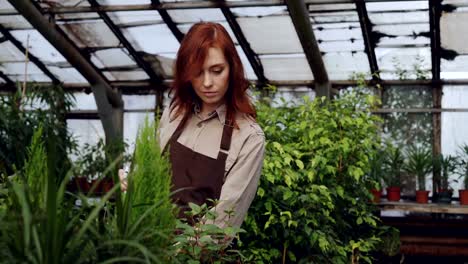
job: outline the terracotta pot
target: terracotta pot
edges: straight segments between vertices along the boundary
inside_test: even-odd
[[[388,187],[386,188],[387,192],[387,200],[390,201],[399,201],[401,197],[400,193],[402,188],[393,186],[392,187]]]
[[[419,203],[426,204],[428,203],[429,193],[430,191],[423,190],[419,190],[417,191],[416,192],[416,202]]]
[[[463,205],[468,205],[468,190],[459,190],[459,194],[460,204]]]
[[[370,191],[373,195],[373,197],[372,202],[376,204],[379,203],[381,198],[382,190],[378,189],[371,189]]]
[[[100,183],[100,189],[103,194],[105,194],[110,191],[113,187],[114,185],[112,179],[103,179]]]
[[[87,193],[88,192],[90,187],[90,183],[86,180],[88,179],[84,177],[78,177],[74,179],[78,190],[79,191],[83,193]]]

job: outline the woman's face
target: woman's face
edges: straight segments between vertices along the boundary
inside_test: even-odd
[[[204,113],[208,113],[213,111],[224,102],[224,97],[228,89],[229,83],[229,65],[221,49],[212,47],[213,48],[209,48],[207,56],[199,73],[192,81],[192,85],[196,93],[202,102],[201,111]]]

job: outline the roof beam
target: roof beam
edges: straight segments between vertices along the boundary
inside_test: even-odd
[[[0,73],[0,77],[6,82],[5,85],[8,86],[14,86],[15,83],[4,73],[1,70]]]
[[[163,3],[156,5],[150,4],[128,5],[103,5],[98,8],[86,6],[68,6],[44,8],[45,12],[56,13],[70,13],[93,12],[101,11],[105,12],[126,11],[160,10],[181,9],[219,8],[224,5],[219,1],[183,1],[185,2]],[[258,7],[279,6],[291,1],[279,0],[254,0],[250,1],[239,1],[227,2],[226,6],[231,8],[244,7]],[[304,0],[305,4],[310,5],[333,4],[352,4],[354,0]],[[382,0],[366,0],[366,2],[382,2]],[[393,1],[421,1],[419,0],[390,0]],[[8,10],[4,12],[0,12],[0,14],[12,14]]]
[[[67,59],[70,64],[74,67],[87,79],[91,86],[106,136],[106,140],[110,141],[117,140],[121,140],[123,136],[122,118],[123,114],[121,110],[123,107],[123,102],[120,94],[114,91],[110,85],[89,61],[83,57],[79,50],[65,37],[63,32],[52,22],[42,15],[33,2],[29,1],[23,1],[9,0],[10,4],[30,23]]]
[[[318,96],[325,96],[330,99],[330,92],[331,86],[326,69],[325,68],[321,53],[312,28],[307,7],[304,0],[299,0],[295,1],[286,1],[287,6],[300,41],[308,62],[313,74],[316,85],[315,86],[315,91]]]
[[[60,82],[38,58],[32,54],[24,47],[22,43],[12,36],[10,32],[4,27],[0,24],[0,31],[7,40],[8,40],[26,56],[26,53],[28,53],[28,59],[36,65],[45,75],[51,79],[52,83],[57,84],[61,83]]]
[[[440,39],[440,28],[441,6],[441,0],[430,0],[429,3],[430,30],[431,48],[432,75],[432,80],[436,81],[440,80],[440,64],[441,60],[440,51],[441,46]]]
[[[163,20],[169,28],[178,41],[181,42],[184,36],[184,35],[179,29],[176,24],[172,19],[167,10],[163,9],[157,9],[159,13]],[[152,6],[160,6],[162,5],[159,0],[151,0],[152,4]]]
[[[142,68],[145,72],[150,78],[152,82],[156,85],[161,85],[163,82],[163,78],[160,73],[155,72],[151,65],[147,62],[140,56],[139,56],[137,52],[133,46],[127,39],[122,32],[114,23],[111,19],[105,12],[99,11],[98,14],[105,23],[128,51],[135,61],[138,67]],[[92,7],[100,7],[96,0],[88,0]]]
[[[379,70],[376,57],[375,51],[375,47],[376,43],[373,42],[371,37],[372,33],[372,24],[370,21],[367,10],[365,0],[355,0],[355,3],[359,18],[363,37],[365,46],[365,51],[367,55],[371,72],[372,79],[376,80],[380,79],[379,76]]]
[[[251,65],[258,79],[258,86],[262,87],[266,85],[268,82],[267,78],[265,77],[264,70],[258,55],[254,52],[242,31],[240,26],[237,21],[234,15],[231,11],[227,6],[222,6],[221,10],[234,33],[239,43],[247,57],[249,62]],[[222,4],[227,4],[224,0]]]

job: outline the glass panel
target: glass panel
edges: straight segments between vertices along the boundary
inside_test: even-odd
[[[67,84],[71,83],[72,84],[79,84],[88,83],[86,79],[74,68],[65,68],[61,67],[49,66],[48,69],[61,81]]]
[[[257,77],[249,61],[242,48],[238,45],[236,45],[236,49],[238,53],[244,68],[245,74],[249,80],[257,80]]]
[[[468,54],[468,45],[466,45],[466,38],[460,36],[468,36],[468,25],[464,22],[468,20],[468,12],[462,13],[449,13],[443,12],[440,21],[441,47],[450,50],[452,50],[460,54]]]
[[[225,22],[216,22],[222,25],[227,31],[229,34],[231,38],[234,42],[236,44],[238,44],[238,42],[235,36],[235,35],[227,22],[223,21]],[[191,23],[187,24],[182,24],[178,25],[179,30],[183,33],[186,34],[190,28],[191,27],[192,27],[194,23]]]
[[[86,120],[68,119],[67,122],[67,129],[77,141],[78,149],[81,150],[86,143],[93,145],[97,144],[100,138],[105,138],[105,134],[100,120]]]
[[[88,47],[98,47],[102,46],[107,47],[117,47],[120,43],[119,41],[110,29],[105,23],[100,20],[91,20],[86,22],[75,23],[59,24],[61,28],[76,45],[81,48]]]
[[[350,40],[348,41],[331,41],[319,42],[319,45],[320,51],[326,53],[331,52],[352,51],[364,51],[364,44],[363,40]]]
[[[77,93],[73,93],[74,98],[75,96],[75,101],[73,107],[70,109],[75,110],[97,110],[97,108],[94,96],[92,93],[88,94],[81,92]]]
[[[366,53],[362,52],[340,52],[338,53],[327,53],[323,55],[324,64],[329,76],[329,79],[334,80],[346,80],[350,79],[354,73],[365,73],[367,78],[370,78],[370,69]]]
[[[110,49],[100,50],[92,53],[91,60],[97,67],[108,67],[131,66],[136,66],[135,62],[128,56],[125,49],[114,48],[116,49]]]
[[[267,79],[272,80],[313,80],[313,76],[308,63],[304,54],[294,54],[292,55],[268,55],[260,56],[260,59],[264,68],[265,74]]]
[[[0,61],[3,63],[9,62],[24,61],[25,57],[23,53],[18,49],[12,43],[8,41],[7,41],[0,43]]]
[[[422,36],[422,32],[426,34],[430,31],[430,27],[429,23],[423,23],[419,24],[413,24],[409,25],[405,24],[392,24],[380,25],[376,25],[373,27],[373,31],[381,33],[385,35],[396,36]]]
[[[154,109],[156,105],[156,95],[152,94],[150,95],[122,95],[125,107],[125,109]]]
[[[27,80],[29,82],[51,82],[51,80],[49,77],[42,73],[28,73]],[[13,81],[23,82],[24,80],[24,74],[19,74],[15,75],[7,73],[6,73],[9,78]],[[28,68],[29,70],[29,65]]]
[[[399,21],[397,22],[403,24],[429,23],[429,11],[415,11],[413,12],[402,12],[380,13],[369,13],[369,18],[372,23],[376,24],[395,24],[395,21]]]
[[[15,11],[16,13],[16,9],[7,1],[9,0],[0,0],[0,12],[3,11]]]
[[[468,55],[459,55],[452,60],[441,59],[441,78],[444,79],[466,79],[468,75]]]
[[[223,14],[220,9],[206,8],[208,9],[199,9],[177,10],[168,10],[169,15],[170,15],[174,22],[179,23],[195,23],[201,21],[209,21],[213,22],[224,21],[226,20]]]
[[[4,27],[8,29],[28,29],[32,28],[32,25],[25,19],[20,15],[0,15],[0,24]]]
[[[443,0],[442,3],[442,5],[450,4],[451,5],[458,6],[456,7],[468,6],[468,2],[467,2],[464,0]]]
[[[428,5],[428,1],[387,1],[380,3],[378,2],[366,3],[366,8],[369,13],[372,12],[394,11],[421,10],[428,10],[429,6]]]
[[[257,7],[235,8],[231,8],[231,10],[236,17],[260,17],[276,15],[289,15],[288,11],[286,6],[273,6],[271,7]]]
[[[303,50],[291,19],[289,16],[273,16],[275,17],[238,18],[237,20],[246,38],[249,42],[252,48],[257,54],[288,53],[302,53]]]
[[[375,50],[381,77],[383,79],[428,79],[432,77],[431,70],[431,56],[430,47],[419,48],[376,48]]]
[[[378,47],[412,47],[425,46],[429,47],[430,45],[430,39],[426,37],[412,37],[408,36],[408,37],[399,36],[397,37],[384,37],[379,40]]]
[[[131,81],[138,80],[145,80],[149,78],[147,74],[143,71],[137,70],[133,71],[104,71],[102,72],[106,78],[110,81],[120,81],[133,80]]]
[[[328,23],[334,23],[355,22],[359,22],[359,18],[357,12],[355,11],[345,11],[345,12],[323,13],[314,13],[311,17],[311,21],[313,24]]]
[[[25,63],[23,62],[12,62],[8,63],[4,63],[0,64],[0,68],[5,74],[10,75],[24,75],[25,71]],[[28,62],[27,67],[27,74],[43,74],[43,73],[34,63],[30,62]]]
[[[314,90],[308,87],[297,87],[293,88],[289,87],[278,87],[277,91],[274,95],[274,97],[272,101],[272,106],[277,107],[282,106],[286,103],[287,104],[291,104],[296,105],[302,102],[304,96],[308,96],[310,99],[314,99],[316,95]]]
[[[90,6],[90,5],[88,1],[78,0],[51,0],[47,1],[38,1],[41,5],[42,6],[48,7],[53,6]]]
[[[25,48],[27,45],[29,36],[29,52],[40,59],[44,63],[60,63],[67,62],[65,58],[36,30],[20,30],[16,31],[11,31],[11,33],[16,39],[22,43]]]
[[[128,144],[127,153],[133,153],[135,147],[135,143],[138,132],[138,131],[144,123],[146,117],[150,122],[154,121],[154,113],[124,113],[124,141]]]
[[[316,5],[309,5],[309,10],[311,13],[314,12],[333,11],[354,10],[356,9],[356,4],[318,4]]]
[[[158,55],[148,54],[144,53],[146,54],[142,54],[144,60],[149,63],[154,71],[163,74],[164,78],[172,78],[173,74],[173,66],[176,54],[177,53],[166,53]]]
[[[314,32],[315,36],[318,41],[328,41],[345,40],[349,40],[353,39],[354,40],[358,39],[362,40],[362,32],[360,28],[361,27],[351,27],[350,28],[349,23],[344,23],[341,25],[345,26],[349,26],[346,28],[325,28],[320,26],[320,24],[318,25],[314,25]]]
[[[123,29],[123,31],[128,40],[130,41],[136,50],[150,53],[155,54],[167,52],[170,53],[176,53],[180,45],[180,44],[166,25],[160,24],[162,25],[153,25],[147,26],[131,27]]]
[[[129,5],[146,4],[151,4],[151,1],[149,0],[97,0],[98,3],[102,5]]]
[[[113,20],[116,25],[135,26],[139,26],[146,25],[150,24],[163,23],[163,21],[158,11],[152,10],[146,11],[132,11],[112,12],[108,12],[109,17]]]

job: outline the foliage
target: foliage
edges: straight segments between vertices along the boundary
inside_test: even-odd
[[[464,144],[460,146],[458,155],[459,159],[459,174],[463,179],[463,185],[465,190],[468,190],[468,145],[466,144]]]
[[[204,204],[200,206],[190,203],[191,210],[186,212],[187,217],[192,220],[197,219],[201,219],[192,225],[185,219],[177,220],[178,235],[174,238],[174,246],[176,254],[173,258],[181,263],[232,263],[242,259],[241,253],[229,247],[232,239],[238,236],[243,230],[237,227],[227,226],[222,228],[214,224],[217,215],[216,211]],[[217,202],[213,201],[214,207],[216,207]],[[227,212],[229,216],[234,212]]]
[[[76,145],[70,134],[67,132],[65,120],[65,113],[71,109],[73,98],[71,94],[65,92],[61,86],[53,86],[47,87],[31,86],[27,88],[24,97],[19,86],[15,93],[0,96],[0,174],[11,175],[14,171],[14,167],[21,169],[26,159],[27,153],[26,147],[20,147],[31,145],[32,136],[40,125],[43,129],[43,137],[45,138],[53,136],[59,142],[55,145],[58,156],[67,157],[66,153],[75,149]],[[71,165],[68,160],[62,160],[54,165],[57,175],[64,175]],[[62,179],[57,179],[58,183]]]
[[[385,180],[388,187],[395,186],[401,186],[401,179],[403,175],[404,171],[405,163],[405,159],[400,149],[391,145],[386,147],[386,158],[384,162]]]
[[[100,260],[108,262],[130,261],[134,262],[155,263],[167,261],[173,252],[168,250],[175,227],[175,214],[170,197],[171,178],[170,169],[167,157],[161,154],[156,135],[156,127],[154,123],[150,124],[146,118],[144,125],[139,131],[132,164],[128,177],[128,185],[127,192],[122,197],[121,209],[114,210],[113,203],[102,220],[101,233],[95,237],[98,253]]]
[[[118,146],[118,143],[106,144],[101,137],[98,142],[94,144],[85,143],[83,149],[78,158],[76,162],[77,163],[76,170],[75,174],[80,177],[85,177],[89,179],[102,179],[106,177],[112,178],[111,176],[102,174],[106,171],[106,169],[112,161],[112,154],[116,152],[116,150],[123,149],[126,147],[124,146]],[[122,161],[124,163],[129,161],[130,159],[129,155],[124,155]]]
[[[42,127],[32,136],[32,143],[28,150],[27,157],[23,170],[16,171],[14,176],[10,177],[5,184],[8,195],[5,203],[0,226],[0,260],[5,263],[82,263],[87,262],[92,255],[92,251],[87,245],[89,244],[88,235],[92,228],[91,223],[96,220],[98,213],[115,190],[109,192],[89,213],[84,214],[85,207],[75,208],[73,204],[76,198],[85,203],[87,197],[72,197],[64,191],[71,172],[64,176],[62,181],[57,185],[54,165],[57,164],[56,157],[53,153],[56,149],[53,145],[59,142],[49,135],[44,145],[42,138]]]
[[[380,144],[377,124],[380,120],[369,112],[372,106],[378,102],[375,97],[359,90],[351,90],[342,93],[339,97],[331,101],[321,98],[311,101],[304,97],[302,105],[273,108],[265,104],[258,104],[258,120],[265,132],[267,143],[263,171],[256,197],[243,227],[247,231],[241,235],[241,247],[248,261],[260,263],[284,263],[288,262],[311,263],[349,263],[353,259],[359,258],[361,262],[370,262],[369,252],[377,246],[378,239],[376,233],[378,219],[372,214],[372,205],[367,203],[371,197],[368,190],[376,182],[364,176],[370,169],[369,159],[374,155]]]
[[[407,161],[405,164],[405,170],[412,176],[417,178],[418,184],[418,190],[425,190],[426,184],[426,178],[427,174],[431,172],[433,160],[431,151],[427,148],[415,146],[411,146],[407,152]]]
[[[381,182],[384,178],[385,174],[384,166],[386,158],[386,153],[384,150],[380,149],[379,150],[372,152],[370,158],[369,157],[370,169],[368,175],[369,179],[375,182],[375,184],[374,188],[376,189],[380,189],[381,187]]]
[[[450,177],[456,170],[458,161],[456,157],[449,155],[445,156],[441,154],[434,158],[434,161],[433,166],[434,164],[436,170],[441,172],[440,173],[440,179],[438,176],[436,179],[437,188],[441,191],[446,191],[450,190],[451,192],[450,181]]]

